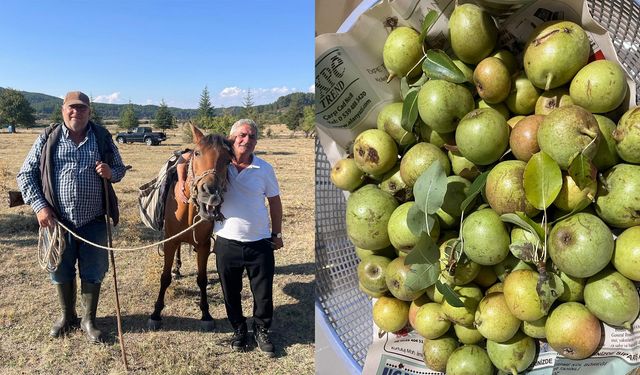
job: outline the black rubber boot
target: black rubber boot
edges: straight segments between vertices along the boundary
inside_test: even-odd
[[[84,308],[84,312],[80,326],[87,336],[90,342],[95,343],[101,343],[101,331],[96,328],[95,321],[101,285],[100,283],[90,283],[82,281],[81,284],[81,291],[82,303]]]
[[[56,288],[61,309],[62,314],[60,319],[54,324],[50,332],[50,336],[55,337],[59,337],[67,333],[71,330],[78,327],[78,319],[75,308],[77,292],[76,291],[76,282],[74,281],[62,284],[56,284]]]

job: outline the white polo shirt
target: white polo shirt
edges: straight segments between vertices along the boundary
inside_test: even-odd
[[[222,213],[226,219],[222,223],[216,222],[214,228],[216,235],[225,238],[245,242],[249,242],[271,237],[270,218],[265,198],[280,195],[279,186],[272,166],[254,154],[252,158],[252,163],[240,172],[231,164],[228,169],[228,175],[229,181],[221,209]]]

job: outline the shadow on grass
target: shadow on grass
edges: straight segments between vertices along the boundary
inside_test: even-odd
[[[23,214],[2,214],[0,217],[0,237],[6,238],[22,234],[38,234],[39,226],[35,214],[31,214],[27,215]]]

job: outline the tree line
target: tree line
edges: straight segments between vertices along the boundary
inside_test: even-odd
[[[314,133],[314,105],[315,95],[311,93],[294,93],[278,98],[274,103],[255,106],[250,88],[245,96],[241,107],[215,108],[211,103],[208,89],[206,85],[200,95],[199,107],[195,109],[183,109],[170,107],[162,100],[159,106],[151,105],[137,105],[130,102],[125,105],[95,103],[91,97],[91,121],[101,125],[106,121],[116,121],[119,128],[128,129],[136,127],[142,119],[152,120],[156,128],[167,129],[176,127],[178,122],[191,121],[202,128],[222,134],[227,134],[233,122],[241,118],[250,118],[261,124],[269,124],[284,123],[292,131],[302,130],[307,137]],[[61,111],[62,99],[44,94],[23,92],[9,88],[0,88],[0,125],[13,125],[17,127],[34,127],[37,120],[47,120],[52,123],[59,123],[63,122]]]

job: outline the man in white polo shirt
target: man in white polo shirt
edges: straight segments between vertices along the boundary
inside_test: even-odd
[[[253,306],[253,336],[259,349],[271,357],[275,356],[274,347],[268,336],[273,316],[272,286],[275,269],[274,251],[283,247],[282,230],[282,208],[278,183],[272,166],[253,153],[257,143],[258,131],[256,123],[248,119],[241,119],[234,123],[230,131],[230,139],[233,143],[235,157],[228,169],[229,182],[225,193],[221,211],[225,218],[223,222],[216,222],[214,228],[216,236],[214,251],[216,255],[216,263],[221,282],[227,315],[234,330],[231,345],[233,350],[244,351],[247,347],[247,328],[246,319],[243,314],[241,296],[243,271],[247,271],[254,301]],[[176,198],[186,201],[183,191],[186,177],[186,162],[178,166],[178,182],[175,188]],[[191,155],[182,155],[186,161]]]

